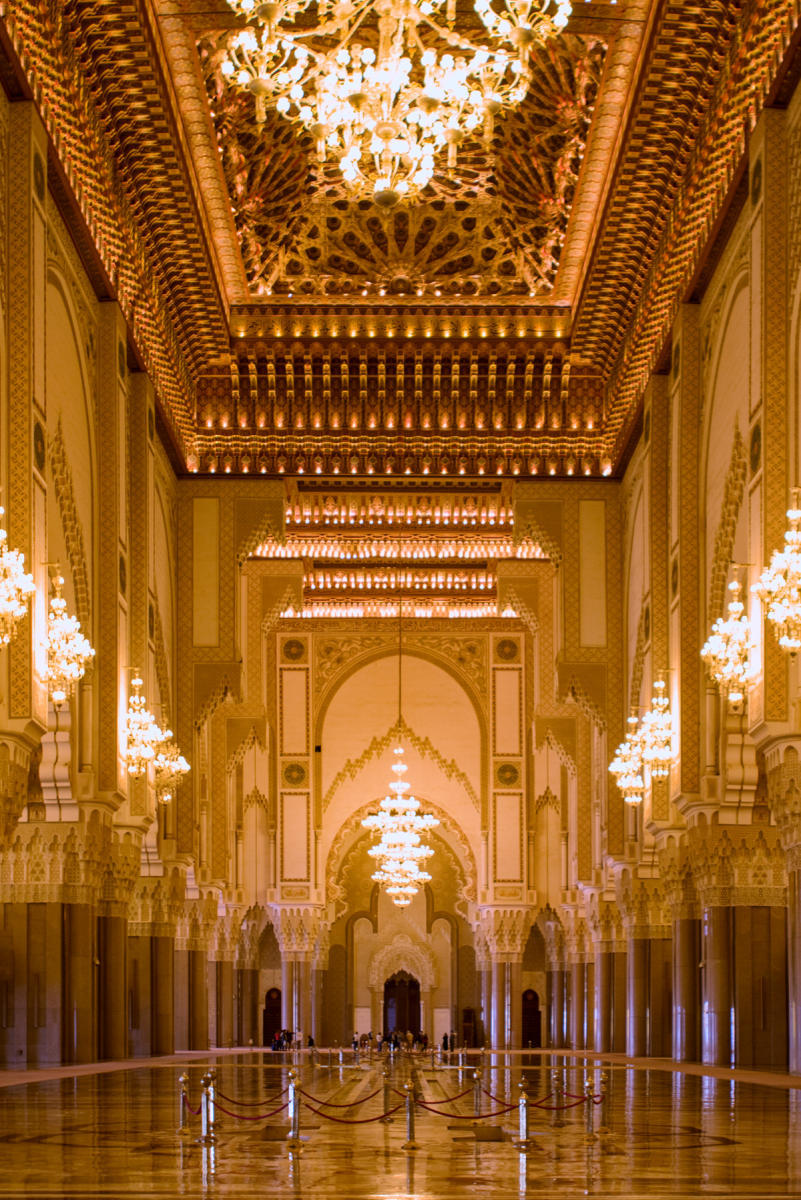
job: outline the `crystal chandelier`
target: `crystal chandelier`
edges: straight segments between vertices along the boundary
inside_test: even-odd
[[[608,769],[615,776],[617,785],[626,803],[637,804],[642,801],[644,792],[642,745],[638,727],[638,718],[632,714],[628,719],[628,737],[618,747]]]
[[[770,563],[752,589],[765,606],[767,619],[773,624],[775,634],[781,647],[794,655],[801,646],[801,528],[801,510],[799,506],[799,488],[792,490],[792,504],[786,514],[790,524],[784,535],[785,548],[773,552]]]
[[[740,597],[742,588],[739,579],[735,577],[727,586],[733,597],[728,605],[728,616],[718,618],[713,624],[710,636],[701,651],[701,656],[711,677],[726,694],[730,703],[738,703],[743,700],[747,686],[753,677],[753,670],[749,661],[751,634],[750,622],[745,614],[744,605]]]
[[[668,776],[673,757],[672,748],[672,717],[664,679],[655,681],[650,711],[644,714],[640,725],[639,736],[642,748],[643,763],[648,767],[652,778],[661,779]]]
[[[27,613],[28,600],[35,590],[35,586],[32,576],[25,572],[24,556],[20,551],[9,549],[7,542],[7,531],[0,527],[0,644],[7,645],[15,634],[17,626]],[[0,519],[6,514],[4,508],[0,506]]]
[[[431,814],[421,813],[419,801],[411,794],[411,785],[403,778],[408,766],[403,760],[403,748],[399,746],[393,750],[397,760],[391,768],[396,777],[389,785],[389,793],[381,803],[378,813],[369,815],[362,820],[363,826],[380,834],[380,840],[367,851],[377,861],[378,869],[371,877],[382,885],[398,907],[407,906],[422,884],[431,880],[430,874],[422,869],[422,865],[435,851],[423,841],[421,835],[439,824],[438,819]]]
[[[437,159],[444,154],[448,170],[455,168],[459,144],[477,131],[491,138],[494,118],[505,107],[521,103],[531,81],[531,48],[546,41],[565,26],[571,11],[569,0],[474,0],[469,32],[455,29],[457,0],[239,0],[227,1],[249,23],[229,38],[221,72],[228,81],[253,93],[257,120],[263,121],[268,105],[306,129],[315,140],[319,162],[337,161],[346,182],[357,191],[371,189],[376,202],[389,206],[425,187],[433,176]]]
[[[51,598],[48,617],[47,658],[46,675],[49,695],[56,710],[72,696],[76,683],[84,676],[87,664],[95,656],[95,651],[81,631],[80,623],[75,616],[66,613],[67,603],[62,594],[64,579],[57,573],[53,579],[54,594]]]
[[[149,764],[154,761],[157,748],[164,739],[164,734],[147,708],[145,697],[140,693],[144,681],[136,674],[131,681],[132,692],[129,698],[126,722],[126,743],[123,755],[126,761],[128,774],[133,777],[140,777],[145,773]]]
[[[157,800],[162,803],[168,803],[172,798],[174,789],[184,775],[190,771],[190,765],[181,753],[175,741],[171,730],[167,728],[161,731],[163,740],[154,758],[154,770],[156,794]]]

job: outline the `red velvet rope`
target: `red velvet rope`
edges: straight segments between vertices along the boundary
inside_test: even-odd
[[[564,1110],[579,1106],[585,1102],[583,1096],[581,1099],[566,1105],[556,1105],[548,1106],[539,1104],[535,1106],[540,1108],[544,1111],[564,1111]]]
[[[229,1097],[217,1090],[216,1096],[227,1102],[240,1106],[252,1107],[265,1103],[270,1103],[280,1098],[289,1090],[286,1088],[279,1093],[253,1101],[246,1101]]]
[[[290,1102],[288,1101],[278,1108],[266,1113],[252,1116],[248,1116],[232,1112],[224,1108],[215,1101],[215,1111],[218,1110],[228,1116],[238,1120],[247,1121],[259,1121],[276,1115],[286,1109]]]
[[[379,1094],[382,1089],[378,1089],[369,1095],[353,1100],[346,1102],[336,1102],[318,1099],[298,1088],[298,1093],[308,1101],[328,1107],[347,1108],[356,1106],[365,1102],[373,1098]]]
[[[428,1110],[436,1115],[454,1119],[469,1120],[473,1121],[478,1120],[483,1120],[503,1115],[517,1108],[517,1105],[513,1105],[507,1106],[493,1113],[485,1113],[465,1115],[442,1112],[436,1109],[431,1109],[424,1101],[417,1101],[418,1106]]]
[[[182,1100],[184,1105],[191,1115],[196,1116],[200,1115],[201,1110],[200,1106],[196,1109],[191,1106],[188,1100],[186,1093],[182,1093]]]
[[[324,1112],[307,1105],[308,1109],[313,1113],[330,1121],[352,1125],[357,1124],[370,1123],[382,1120],[394,1114],[402,1108],[404,1104],[400,1104],[395,1107],[375,1117],[350,1120],[346,1118],[341,1118]]]
[[[472,1091],[472,1087],[469,1087],[462,1092],[452,1097],[439,1100],[432,1100],[425,1102],[430,1105],[441,1105],[454,1102],[462,1098]]]

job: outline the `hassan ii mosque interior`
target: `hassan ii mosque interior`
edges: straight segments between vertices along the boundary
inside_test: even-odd
[[[609,1195],[748,1198],[801,1195],[801,611],[801,6],[794,0],[137,0],[0,0],[0,1195],[26,1197],[254,1195],[254,1189],[313,1200]]]

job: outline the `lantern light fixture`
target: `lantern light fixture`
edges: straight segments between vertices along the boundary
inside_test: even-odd
[[[729,702],[735,705],[743,700],[754,673],[749,657],[751,641],[751,628],[741,596],[742,586],[736,574],[727,587],[732,596],[727,608],[728,616],[718,618],[713,624],[710,636],[701,651],[701,656],[712,679],[726,695]]]
[[[68,701],[74,692],[76,683],[84,676],[87,667],[96,652],[82,632],[80,623],[76,617],[67,613],[67,603],[62,594],[65,579],[58,573],[52,578],[54,593],[51,597],[48,616],[47,659],[46,675],[51,702],[56,710]]]
[[[127,764],[127,773],[134,778],[144,776],[149,765],[155,759],[157,748],[164,739],[164,733],[155,720],[154,715],[146,708],[146,700],[142,693],[143,681],[137,672],[131,680],[131,693],[129,698],[126,722],[126,741],[123,756]]]
[[[26,616],[28,609],[28,601],[35,591],[33,576],[25,571],[24,554],[18,550],[9,548],[7,531],[0,526],[0,645],[7,645],[15,634],[19,623]],[[5,514],[4,508],[0,505],[0,522]]]
[[[780,647],[793,655],[801,648],[801,527],[801,508],[799,504],[801,489],[793,487],[791,505],[786,514],[789,524],[784,536],[784,548],[773,552],[770,563],[763,571],[751,590],[761,601],[765,608],[765,615],[772,625]]]

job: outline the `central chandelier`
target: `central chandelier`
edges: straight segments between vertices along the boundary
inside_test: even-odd
[[[753,670],[749,661],[751,634],[750,623],[740,596],[742,587],[737,576],[727,586],[733,597],[728,605],[728,614],[727,618],[719,617],[713,624],[710,636],[701,651],[701,657],[707,667],[710,676],[726,694],[730,703],[738,703],[743,700],[746,689],[753,677]]]
[[[84,676],[87,665],[96,652],[81,631],[80,622],[66,611],[67,603],[62,594],[65,579],[57,573],[53,579],[54,594],[51,598],[48,617],[47,656],[46,675],[49,693],[53,706],[57,709],[72,696],[77,682]]]
[[[799,494],[801,490],[795,487],[792,491],[792,503],[786,514],[790,525],[784,535],[785,548],[773,552],[769,566],[764,569],[759,579],[752,589],[765,606],[767,619],[772,623],[779,646],[794,655],[801,647],[801,528],[801,509],[799,505]]]
[[[254,95],[257,121],[264,121],[268,105],[306,129],[315,140],[319,162],[336,161],[346,182],[356,191],[371,190],[377,203],[389,206],[425,187],[433,176],[437,159],[444,154],[448,170],[455,168],[459,145],[479,131],[487,141],[492,135],[494,119],[504,106],[518,105],[526,95],[532,76],[531,50],[564,29],[571,11],[570,0],[473,0],[471,16],[456,28],[457,0],[231,0],[227,1],[249,24],[229,37],[221,69],[224,78]]]
[[[8,536],[5,529],[0,528],[0,645],[7,645],[16,632],[18,623],[26,616],[29,597],[36,591],[33,577],[25,571],[24,553],[8,547]],[[0,505],[0,518],[4,517],[5,511]]]

